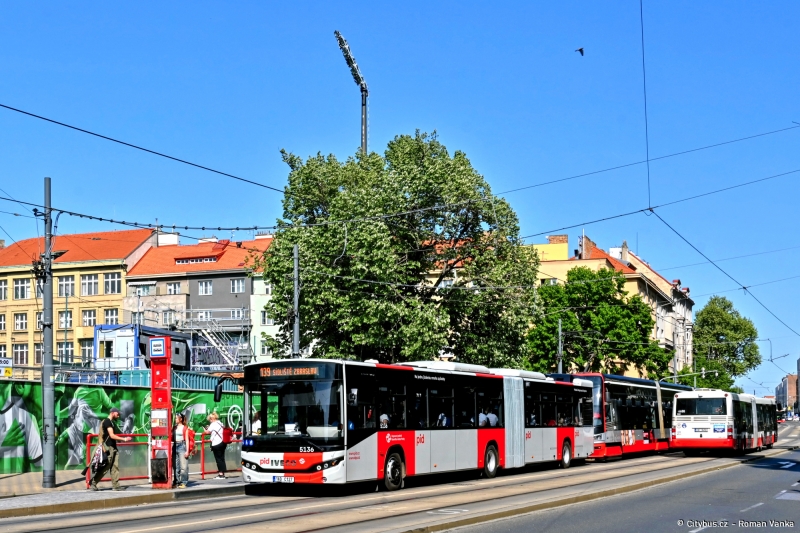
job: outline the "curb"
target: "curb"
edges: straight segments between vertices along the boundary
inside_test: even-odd
[[[646,488],[675,481],[758,461],[795,450],[799,447],[793,446],[767,455],[744,459],[729,464],[715,466],[692,472],[673,475],[666,477],[581,495],[571,496],[521,507],[497,511],[482,515],[452,520],[415,528],[394,530],[400,533],[433,533],[460,527],[468,526],[543,510],[551,509],[578,503],[586,502],[606,497],[632,492]]]
[[[145,494],[70,503],[64,503],[49,505],[41,505],[0,510],[0,519],[60,513],[101,510],[147,504],[166,503],[176,501],[186,501],[236,495],[245,495],[244,484],[229,487],[197,489],[186,492],[162,492],[151,494]]]

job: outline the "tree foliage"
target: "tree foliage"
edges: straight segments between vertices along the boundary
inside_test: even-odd
[[[723,390],[732,390],[735,378],[746,374],[761,363],[759,348],[755,341],[758,337],[757,329],[751,320],[742,316],[734,307],[732,302],[725,297],[713,296],[704,307],[696,314],[693,345],[696,371],[700,372],[702,367],[706,369],[706,377],[698,376],[697,387],[719,388]],[[690,377],[684,383],[693,383]],[[719,373],[715,378],[713,370]],[[693,372],[686,368],[684,372]]]
[[[526,357],[525,334],[534,316],[538,259],[532,250],[520,241],[517,215],[505,200],[495,197],[483,177],[474,170],[464,152],[450,154],[434,135],[418,134],[399,136],[390,142],[384,155],[359,153],[343,162],[320,154],[305,160],[283,151],[289,174],[283,205],[283,216],[271,247],[250,264],[274,289],[267,310],[281,327],[274,345],[285,353],[291,344],[292,246],[299,244],[301,289],[300,306],[302,346],[312,346],[314,356],[359,359],[376,358],[384,362],[429,360],[446,351],[467,363],[520,366]]]
[[[592,270],[586,267],[575,267],[568,272],[566,284],[542,286],[538,292],[544,316],[529,333],[528,344],[532,354],[530,365],[535,371],[550,372],[557,366],[558,320],[562,320],[564,372],[571,369],[612,372],[632,365],[653,377],[660,377],[667,373],[667,368],[672,356],[650,338],[654,323],[650,307],[637,295],[631,296],[624,290],[625,278],[621,273],[611,269]]]

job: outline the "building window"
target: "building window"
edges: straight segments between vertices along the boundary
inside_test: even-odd
[[[14,279],[14,299],[17,300],[30,299],[30,279]]]
[[[67,329],[72,328],[72,311],[59,311],[59,329]]]
[[[176,259],[176,264],[187,264],[206,263],[210,263],[218,261],[216,257],[204,257],[202,258],[180,259]]]
[[[6,358],[7,356],[7,349],[6,345],[0,345],[0,358]]]
[[[0,331],[5,331],[6,329],[6,318],[5,314],[0,314]]]
[[[81,363],[85,364],[93,361],[94,357],[94,343],[93,339],[81,339],[80,341]]]
[[[27,313],[14,313],[14,330],[27,330]]]
[[[144,313],[142,312],[132,312],[131,315],[131,323],[141,325],[145,324],[144,323]]]
[[[96,310],[83,310],[82,313],[82,325],[85,327],[94,327],[96,324]]]
[[[154,285],[141,285],[136,287],[136,295],[141,296],[148,296],[152,294]]]
[[[197,320],[200,321],[207,321],[211,320],[211,312],[209,311],[198,311],[197,314]]]
[[[272,293],[272,288],[270,284],[267,284],[265,287],[265,294],[267,295],[271,295]]]
[[[57,353],[59,360],[63,363],[72,363],[74,356],[74,347],[73,343],[69,342],[57,342]]]
[[[118,309],[105,309],[105,324],[110,325],[118,325]]]
[[[104,275],[105,294],[121,294],[121,273],[108,273]]]
[[[261,325],[264,326],[270,326],[274,325],[274,319],[268,316],[267,311],[263,310],[261,312]]]
[[[89,296],[98,295],[99,291],[99,283],[97,274],[91,274],[87,275],[81,275],[81,296]]]
[[[175,315],[175,311],[164,311],[162,314],[162,323],[165,327],[166,326],[172,325],[176,323]]]
[[[181,293],[181,287],[180,282],[171,282],[167,283],[167,294],[172,295],[182,294]]]
[[[75,285],[74,276],[58,276],[58,297],[75,296]]]
[[[443,279],[440,284],[439,286],[439,290],[446,289],[453,287],[454,283],[454,279]]]
[[[34,343],[34,365],[43,365],[43,343]]]
[[[20,365],[24,366],[28,364],[28,344],[13,344],[12,350],[13,352],[13,365]]]
[[[261,343],[261,355],[264,356],[270,356],[272,353],[266,340],[262,340]]]
[[[43,312],[36,312],[36,330],[42,330],[42,326],[43,326],[42,322],[43,318]]]
[[[236,279],[231,279],[231,293],[245,293],[245,279],[241,278]]]
[[[8,296],[8,284],[6,280],[0,280],[0,300],[7,300]]]
[[[35,280],[36,295],[36,299],[43,298],[44,292],[44,286],[42,281],[40,280]]]
[[[230,314],[231,318],[232,319],[239,320],[244,319],[244,309],[232,309]]]
[[[212,280],[207,280],[198,282],[199,288],[199,295],[212,295],[213,293]]]

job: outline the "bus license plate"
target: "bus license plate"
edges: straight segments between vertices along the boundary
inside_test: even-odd
[[[273,476],[273,483],[294,483],[295,480],[294,477],[280,476]]]
[[[694,432],[707,432],[710,430],[707,428],[694,428]]]

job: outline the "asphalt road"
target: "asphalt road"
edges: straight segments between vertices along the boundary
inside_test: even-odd
[[[800,527],[800,450],[779,456],[626,494],[491,522],[449,530],[460,533],[506,533],[526,531],[570,533],[584,533],[588,531],[641,532],[653,533],[670,532],[690,533],[743,530],[750,532],[765,531],[797,531]],[[798,431],[798,423],[793,423],[780,433],[793,434]]]
[[[178,533],[222,531],[268,531],[272,533],[327,530],[351,533],[369,533],[381,531],[405,531],[447,520],[451,517],[479,517],[501,509],[514,509],[564,498],[576,498],[599,491],[615,490],[633,483],[649,486],[666,477],[682,477],[698,470],[728,466],[736,462],[730,458],[702,457],[685,458],[681,453],[638,457],[607,463],[592,463],[563,470],[550,465],[542,465],[520,472],[509,473],[490,480],[477,478],[474,472],[410,479],[405,489],[394,493],[374,492],[374,486],[332,487],[272,486],[253,496],[223,498],[2,520],[2,533],[53,532]],[[779,461],[800,460],[797,452],[750,464],[731,466],[719,472],[657,486],[651,489],[589,503],[572,505],[552,512],[527,515],[519,527],[541,531],[595,531],[601,523],[611,531],[621,531],[620,524],[630,525],[628,531],[690,531],[697,528],[676,528],[676,519],[708,519],[716,508],[693,504],[718,493],[706,503],[725,502],[726,489],[741,486],[733,481],[745,477],[766,486],[750,492],[754,502],[736,507],[737,511],[758,503],[764,504],[751,510],[754,517],[775,505],[767,496],[784,489],[790,494],[800,494],[791,484],[800,479],[800,465],[780,469]],[[519,531],[509,520],[481,524],[473,530]],[[781,442],[785,445],[800,427],[796,424],[781,429]],[[779,505],[791,505],[800,524],[800,501],[780,500]],[[651,527],[656,518],[661,521],[668,516],[673,522],[658,530]],[[654,492],[661,496],[633,505],[629,502]],[[682,514],[671,513],[673,508],[687,511]],[[722,482],[715,482],[716,476],[726,476]],[[606,508],[602,502],[613,502],[613,507]],[[688,489],[692,497],[683,496]]]

